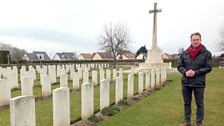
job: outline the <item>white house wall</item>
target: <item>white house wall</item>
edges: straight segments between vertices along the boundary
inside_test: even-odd
[[[142,53],[138,55],[136,59],[143,59],[144,55]]]
[[[84,60],[84,58],[81,54],[78,58],[80,60]]]
[[[54,60],[63,60],[56,54],[53,59]]]
[[[93,60],[102,60],[102,58],[97,52],[96,54],[93,58]]]

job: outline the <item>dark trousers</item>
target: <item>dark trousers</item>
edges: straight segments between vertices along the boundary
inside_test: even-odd
[[[191,106],[192,98],[192,92],[194,92],[194,95],[197,107],[196,118],[196,123],[202,123],[204,116],[204,88],[193,87],[183,86],[182,87],[182,93],[184,101],[184,105],[185,117],[185,121],[190,122],[191,114],[192,110]]]

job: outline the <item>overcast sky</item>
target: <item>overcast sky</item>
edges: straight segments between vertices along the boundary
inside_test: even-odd
[[[46,51],[52,58],[56,52],[78,52],[76,53],[88,52],[92,53],[98,51],[98,37],[101,32],[104,25],[111,22],[112,24],[121,23],[126,24],[130,31],[133,42],[130,46],[130,48],[133,52],[145,44],[147,49],[151,48],[152,32],[152,25],[153,15],[149,14],[149,10],[153,9],[153,3],[158,2],[158,8],[163,10],[158,15],[158,45],[164,53],[177,53],[178,49],[182,47],[186,49],[190,43],[189,35],[193,32],[200,32],[202,35],[202,43],[215,55],[221,54],[215,48],[218,36],[218,29],[224,22],[224,0],[0,0],[0,41],[4,43],[10,44],[13,46],[27,50],[28,52],[37,51]]]

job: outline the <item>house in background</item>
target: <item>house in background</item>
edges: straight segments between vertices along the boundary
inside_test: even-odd
[[[135,58],[138,59],[147,59],[147,53],[141,53]]]
[[[71,52],[64,52],[60,53],[56,53],[52,60],[77,60],[76,54]]]
[[[172,59],[176,59],[176,60],[180,58],[180,55],[178,54],[172,54],[170,55],[174,58]]]
[[[89,53],[80,53],[79,57],[78,55],[78,60],[91,60],[92,59],[92,55]]]
[[[22,59],[28,61],[50,61],[51,60],[47,54],[46,52],[42,51],[33,51],[33,53],[25,53]]]
[[[167,53],[163,53],[161,56],[161,57],[163,60],[165,59],[169,60],[174,58],[169,54]]]
[[[33,53],[25,53],[22,59],[28,61],[39,61],[37,56]]]
[[[121,59],[126,60],[131,59],[135,59],[135,55],[130,51],[126,50],[122,50],[120,51],[119,51],[117,56],[116,59]]]
[[[92,60],[113,60],[113,56],[108,52],[95,52],[97,53],[93,53],[92,56]]]
[[[137,58],[135,59],[147,59],[147,54],[148,50],[147,50],[145,45],[143,46],[141,46],[136,53],[135,57]]]

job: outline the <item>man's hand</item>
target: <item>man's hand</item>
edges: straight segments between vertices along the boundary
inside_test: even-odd
[[[191,69],[187,71],[186,74],[187,77],[191,77],[195,76],[195,71],[194,71]]]

